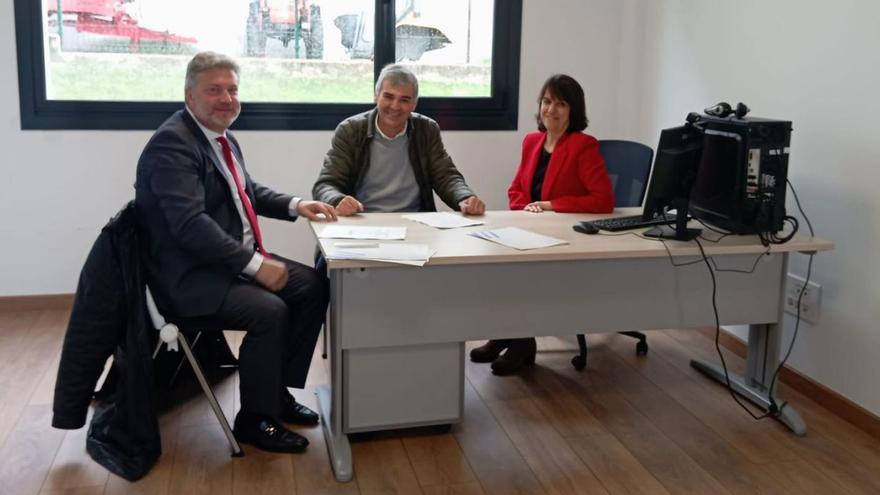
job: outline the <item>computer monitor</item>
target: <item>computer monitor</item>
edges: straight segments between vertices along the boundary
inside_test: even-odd
[[[676,209],[675,225],[663,226],[646,231],[645,236],[689,240],[699,234],[700,230],[686,228],[688,214],[704,223],[735,234],[761,234],[781,231],[785,220],[785,201],[791,122],[759,118],[717,117],[693,113],[688,116],[688,123],[683,126],[662,130],[643,212],[643,219],[647,221],[671,209]]]
[[[703,116],[698,124],[703,129],[702,152],[696,176],[689,195],[689,210],[692,216],[706,223],[735,234],[760,234],[782,230],[785,217],[785,201],[791,122],[758,118],[726,118]]]
[[[687,229],[688,202],[690,191],[695,179],[701,156],[703,133],[696,127],[689,123],[679,127],[665,129],[661,132],[643,211],[643,220],[647,221],[672,209],[676,210],[675,225],[659,226],[645,232],[645,236],[684,240],[689,240],[700,234],[700,229]]]

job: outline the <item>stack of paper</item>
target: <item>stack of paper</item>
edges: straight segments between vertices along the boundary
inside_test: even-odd
[[[436,251],[431,249],[425,244],[401,243],[365,243],[341,242],[333,245],[325,255],[329,260],[372,260],[416,266],[423,266]]]
[[[403,214],[401,217],[422,223],[426,225],[440,229],[447,229],[471,226],[481,225],[485,222],[472,218],[468,218],[458,214],[454,214],[446,212],[428,212],[426,213]]]
[[[512,227],[498,229],[474,232],[468,234],[472,236],[500,244],[520,250],[525,250],[567,244],[567,242],[563,240],[535,233],[525,230]]]
[[[406,227],[393,227],[375,226],[371,227],[363,226],[333,225],[328,225],[323,228],[318,236],[320,238],[362,239],[391,240],[403,240],[406,236]]]

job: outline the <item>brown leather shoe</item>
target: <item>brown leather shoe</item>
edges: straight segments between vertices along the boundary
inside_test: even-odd
[[[484,345],[471,349],[470,356],[471,361],[479,363],[485,363],[494,361],[509,344],[510,339],[498,339],[487,341]]]
[[[496,359],[491,366],[493,374],[500,375],[505,375],[514,373],[520,370],[524,365],[534,364],[536,355],[536,342],[534,338],[528,338],[526,339],[511,339],[507,351]]]

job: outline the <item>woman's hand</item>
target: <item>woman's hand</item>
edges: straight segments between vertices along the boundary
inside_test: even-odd
[[[527,204],[523,209],[526,211],[538,213],[545,211],[553,211],[552,205],[550,201],[538,201]]]

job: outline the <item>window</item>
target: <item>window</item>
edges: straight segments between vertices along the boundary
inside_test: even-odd
[[[396,61],[410,66],[420,79],[420,97],[417,110],[438,120],[444,129],[515,129],[517,124],[521,0],[229,0],[14,0],[22,129],[154,129],[182,104],[185,66],[195,51],[212,50],[232,55],[241,65],[243,111],[234,127],[240,129],[333,129],[344,118],[372,107],[374,79],[383,65]]]

